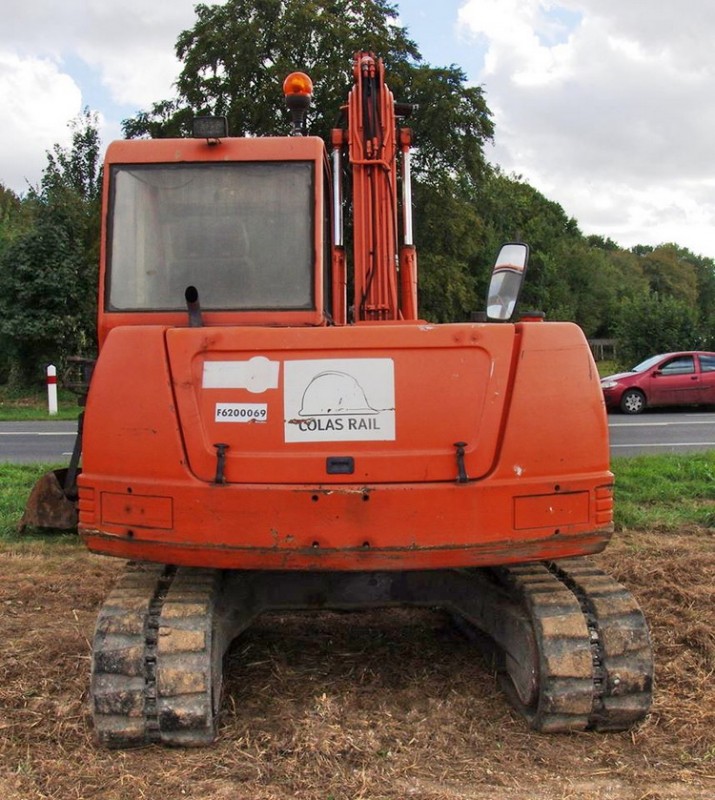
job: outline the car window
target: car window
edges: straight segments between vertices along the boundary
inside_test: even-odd
[[[701,371],[706,372],[711,372],[715,371],[715,355],[699,355]]]
[[[630,371],[638,373],[646,371],[656,364],[663,358],[662,354],[650,357],[644,361],[633,367]]]
[[[659,369],[660,373],[667,375],[695,373],[694,356],[679,356],[664,363]]]

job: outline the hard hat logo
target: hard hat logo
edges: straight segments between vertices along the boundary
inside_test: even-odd
[[[284,437],[286,442],[351,441],[394,441],[396,435],[395,379],[393,359],[387,358],[332,358],[322,359],[291,360],[284,362]]]
[[[313,378],[303,394],[299,416],[306,417],[347,414],[378,414],[379,410],[374,408],[369,404],[364,390],[356,378],[347,373],[335,371],[328,371],[318,374]]]

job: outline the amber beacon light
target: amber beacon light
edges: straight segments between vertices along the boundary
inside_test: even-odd
[[[283,87],[287,107],[291,113],[292,129],[292,135],[297,136],[302,135],[304,131],[305,115],[309,107],[313,91],[313,83],[309,76],[302,72],[293,72],[284,80]]]

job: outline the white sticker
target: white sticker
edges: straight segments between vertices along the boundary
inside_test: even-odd
[[[268,405],[264,403],[217,403],[215,409],[215,422],[251,423],[260,422],[266,422],[268,417]]]
[[[394,364],[392,359],[335,359],[288,361],[284,362],[284,392],[285,442],[344,441],[391,441],[395,439],[395,409]]]
[[[256,356],[246,361],[206,361],[203,366],[203,376],[202,385],[204,389],[215,388],[232,388],[245,389],[254,394],[262,393],[269,389],[274,389],[278,387],[279,375],[279,362],[270,360],[263,356]]]

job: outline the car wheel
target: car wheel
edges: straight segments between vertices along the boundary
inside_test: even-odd
[[[646,405],[645,397],[641,391],[634,389],[625,391],[621,398],[620,407],[622,412],[628,414],[639,414],[645,409]]]

